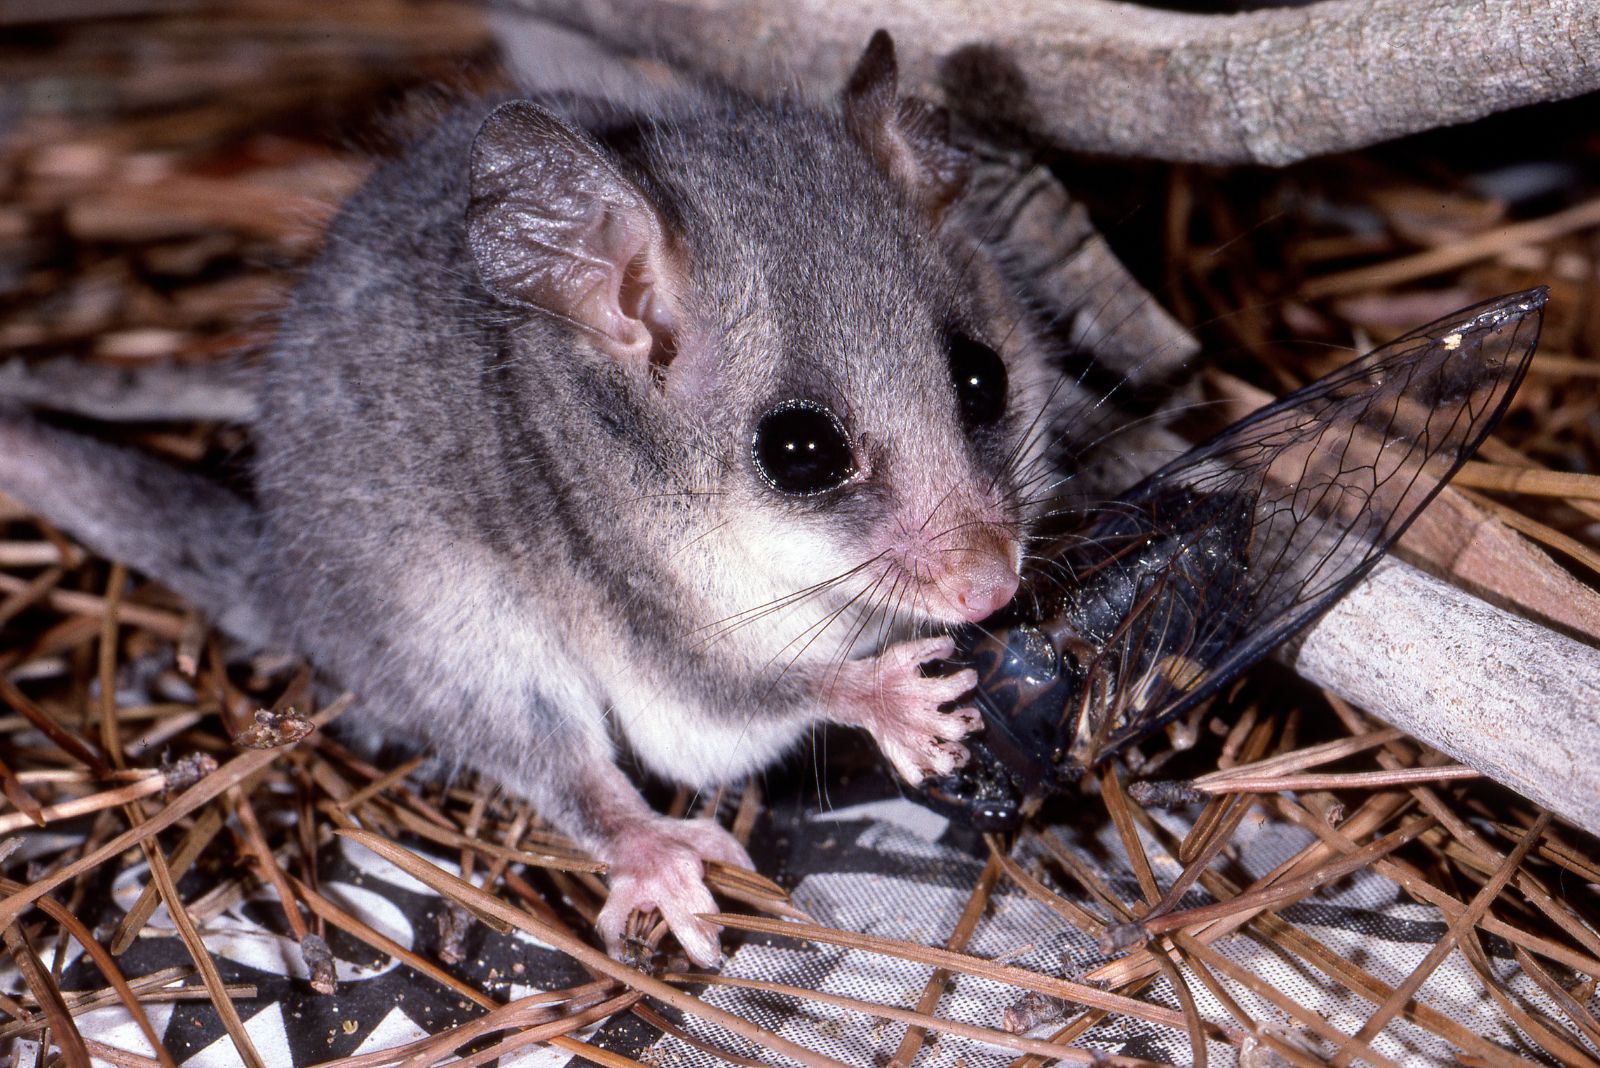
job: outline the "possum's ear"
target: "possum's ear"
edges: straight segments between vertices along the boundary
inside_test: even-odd
[[[910,193],[937,223],[966,186],[969,170],[968,156],[949,142],[949,117],[943,109],[922,99],[898,96],[896,57],[891,36],[882,29],[875,32],[846,84],[842,100],[844,120],[851,135],[897,183]]]
[[[501,104],[484,121],[472,146],[467,231],[469,245],[483,285],[500,300],[534,306],[569,322],[612,358],[660,367],[671,361],[677,347],[684,274],[677,266],[662,218],[639,188],[619,172],[598,143],[542,107],[524,100]]]

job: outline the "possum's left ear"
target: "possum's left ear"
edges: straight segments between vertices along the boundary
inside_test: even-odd
[[[880,167],[921,205],[937,223],[964,189],[970,168],[967,155],[948,141],[949,117],[943,109],[922,99],[898,96],[896,59],[891,35],[881,29],[875,32],[846,84],[842,100],[845,123],[852,137],[869,152]]]

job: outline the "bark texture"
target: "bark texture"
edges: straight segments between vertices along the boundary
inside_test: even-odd
[[[1600,652],[1494,607],[1398,561],[1388,560],[1338,603],[1308,632],[1292,662],[1296,672],[1552,811],[1590,833],[1600,834]]]
[[[499,0],[503,5],[582,31],[622,50],[649,55],[753,89],[770,89],[776,75],[815,93],[835,93],[874,29],[893,33],[907,85],[958,110],[976,109],[1071,149],[1172,160],[1278,165],[1474,119],[1516,106],[1569,97],[1600,88],[1600,5],[1590,0],[1329,0],[1301,7],[1219,16],[1181,14],[1103,0],[1033,0],[1001,5],[960,0],[873,0],[851,5],[819,0],[586,0]]]

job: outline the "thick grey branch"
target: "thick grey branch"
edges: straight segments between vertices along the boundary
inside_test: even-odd
[[[1600,834],[1600,652],[1503,611],[1397,561],[1385,561],[1313,626],[1299,647],[1292,666],[1305,677],[1544,806],[1588,832]]]
[[[1470,120],[1508,108],[1600,90],[1600,6],[1589,0],[1340,0],[1231,16],[1187,15],[1102,0],[1032,0],[1002,5],[964,0],[876,0],[844,5],[825,0],[586,0],[500,0],[501,4],[586,32],[621,50],[655,56],[757,91],[773,85],[775,69],[813,93],[835,93],[874,28],[893,32],[908,84],[953,106],[999,109],[1060,146],[1097,152],[1199,162],[1282,164]]]
[[[69,356],[31,364],[15,357],[0,366],[0,396],[10,403],[40,410],[83,416],[109,422],[185,421],[190,420],[249,423],[256,417],[257,374],[251,367],[205,364],[155,364],[133,368],[88,364]]]
[[[1034,165],[1026,154],[993,147],[979,129],[958,131],[958,142],[974,153],[973,173],[959,206],[959,223],[994,254],[1020,297],[1034,305],[1042,320],[1057,328],[1057,338],[1090,353],[1109,371],[1139,388],[1171,379],[1198,352],[1198,345],[1129,273],[1093,225],[1084,206],[1075,202],[1049,170]],[[620,101],[650,101],[669,95],[695,95],[698,84],[669,67],[621,56],[594,39],[548,22],[503,14],[494,21],[503,51],[521,88],[533,94],[573,91]]]

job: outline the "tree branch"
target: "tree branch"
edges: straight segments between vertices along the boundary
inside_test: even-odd
[[[1291,656],[1297,673],[1542,805],[1590,833],[1600,834],[1600,652],[1495,607],[1393,559],[1385,561],[1314,625]]]
[[[0,395],[10,404],[111,422],[141,422],[199,420],[246,424],[255,421],[259,372],[248,366],[202,363],[149,364],[133,368],[86,363],[74,357],[58,357],[47,361],[30,363],[15,357],[0,366]]]
[[[1231,16],[1189,15],[1104,0],[1030,0],[1004,5],[958,0],[908,4],[884,0],[838,5],[826,0],[587,0],[499,0],[505,6],[588,33],[623,51],[655,56],[749,89],[771,89],[775,70],[814,94],[836,93],[874,28],[893,32],[907,84],[960,110],[970,101],[1069,149],[1173,160],[1279,165],[1478,118],[1501,110],[1600,90],[1600,8],[1590,0],[1338,0]]]

